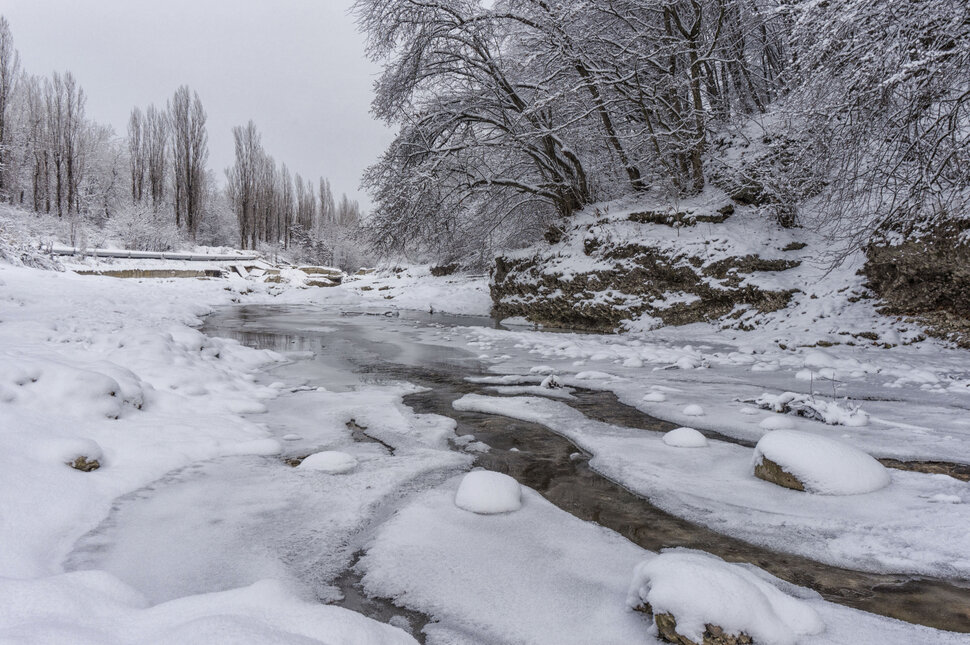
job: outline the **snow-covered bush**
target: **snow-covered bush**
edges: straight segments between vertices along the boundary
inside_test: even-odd
[[[778,395],[774,395],[766,393],[751,402],[763,409],[785,414],[791,414],[822,422],[831,425],[860,426],[868,425],[869,415],[858,407],[849,405],[843,406],[836,402],[818,399],[810,395],[791,392],[784,392]]]
[[[154,212],[150,207],[133,205],[125,208],[114,215],[107,223],[106,230],[109,236],[119,239],[126,249],[148,251],[168,251],[177,247],[180,240],[179,231],[169,213]]]

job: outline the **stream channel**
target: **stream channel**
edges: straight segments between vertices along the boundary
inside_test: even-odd
[[[567,512],[613,530],[647,550],[686,547],[708,551],[729,561],[750,563],[792,583],[813,589],[831,602],[940,629],[970,633],[970,586],[966,582],[854,571],[759,547],[718,533],[665,512],[589,467],[587,457],[574,444],[541,425],[483,413],[455,411],[451,402],[467,393],[497,394],[465,378],[486,375],[485,368],[470,352],[423,342],[420,334],[446,326],[493,325],[488,318],[402,313],[395,315],[281,306],[244,306],[221,309],[207,319],[203,332],[213,336],[233,338],[248,346],[289,354],[294,359],[267,372],[266,382],[281,381],[298,397],[301,388],[322,386],[335,391],[406,382],[428,389],[405,396],[403,402],[417,413],[442,415],[456,420],[458,436],[471,434],[490,449],[474,453],[476,466],[509,474]],[[366,521],[339,527],[323,521],[335,503],[298,480],[281,484],[281,473],[315,447],[283,444],[288,452],[280,457],[231,457],[193,465],[116,501],[110,517],[78,543],[66,563],[67,569],[106,568],[159,602],[187,594],[227,589],[265,577],[293,578],[320,600],[353,609],[380,620],[409,628],[420,641],[422,625],[432,618],[396,606],[389,600],[366,596],[354,564],[376,529],[412,496],[457,474],[453,467],[415,472],[391,493],[365,504]],[[675,426],[620,403],[609,393],[577,390],[569,404],[591,418],[648,432],[665,432]],[[355,441],[376,442],[375,448],[394,455],[393,448],[369,436],[366,427],[348,424]],[[272,408],[260,421],[273,429]]]

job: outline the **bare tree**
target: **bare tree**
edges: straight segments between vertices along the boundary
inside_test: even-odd
[[[249,121],[245,127],[237,126],[233,128],[235,147],[235,163],[227,172],[227,190],[239,223],[241,248],[255,248],[257,243],[256,230],[256,203],[259,167],[264,154],[261,143],[261,138],[253,122]]]
[[[165,202],[166,172],[166,163],[169,146],[169,118],[165,111],[157,109],[154,105],[150,105],[146,111],[143,130],[144,154],[153,208],[157,212]]]
[[[15,80],[18,76],[19,64],[19,55],[14,47],[12,34],[6,17],[0,16],[0,197],[5,197],[7,192],[7,184],[6,180],[7,170],[7,152],[10,135],[9,128],[9,113]]]
[[[131,112],[128,125],[128,145],[131,185],[131,196],[132,202],[137,203],[141,202],[143,198],[146,169],[146,144],[143,137],[144,123],[143,115],[139,107],[134,107]]]
[[[175,193],[174,209],[176,225],[184,227],[194,239],[202,213],[203,192],[205,183],[206,163],[208,159],[208,140],[206,128],[206,114],[197,92],[192,94],[187,86],[180,86],[169,103],[168,111],[170,115],[173,138],[173,182]]]

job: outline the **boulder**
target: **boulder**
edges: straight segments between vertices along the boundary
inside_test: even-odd
[[[850,445],[828,437],[806,432],[783,429],[770,432],[761,438],[755,448],[754,474],[761,479],[791,489],[826,495],[851,495],[869,493],[891,484],[891,478],[885,467],[870,455]]]
[[[99,469],[101,465],[98,459],[87,457],[82,455],[75,458],[75,459],[67,464],[72,468],[84,472],[90,472]]]
[[[795,476],[787,472],[779,465],[766,457],[762,457],[761,461],[755,465],[754,472],[755,476],[761,479],[780,486],[791,489],[801,491],[805,490],[804,484]]]

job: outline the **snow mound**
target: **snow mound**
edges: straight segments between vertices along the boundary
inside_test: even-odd
[[[651,391],[643,396],[642,400],[646,402],[663,402],[667,399],[666,395],[661,392],[657,391]]]
[[[507,475],[490,471],[479,470],[470,472],[464,476],[458,488],[455,498],[455,505],[465,510],[480,514],[495,514],[516,511],[521,508],[521,486],[516,480]]]
[[[688,427],[680,427],[666,433],[663,437],[663,442],[667,445],[674,447],[685,448],[695,448],[706,447],[708,444],[706,437],[695,429]]]
[[[635,569],[627,601],[632,609],[649,603],[654,615],[668,613],[675,616],[677,633],[696,642],[702,642],[706,624],[719,626],[728,634],[746,633],[761,645],[794,645],[800,636],[820,633],[825,627],[816,611],[802,601],[787,595],[749,569],[729,563],[710,555],[694,552],[673,551],[664,553],[641,563]]]
[[[776,430],[765,435],[756,445],[754,464],[759,464],[766,458],[777,464],[786,472],[797,478],[809,492],[830,495],[848,495],[868,493],[881,489],[890,484],[891,478],[886,468],[870,455],[842,442],[808,433],[791,430]]]
[[[759,424],[761,428],[769,431],[794,428],[795,426],[794,422],[789,418],[781,416],[769,416],[762,420]]]
[[[697,417],[705,415],[705,410],[699,405],[695,404],[691,404],[686,406],[683,410],[683,414],[686,416]]]
[[[357,465],[357,460],[351,455],[343,452],[335,451],[323,451],[309,456],[300,463],[299,468],[324,472],[330,474],[339,474],[346,473],[354,469]]]

